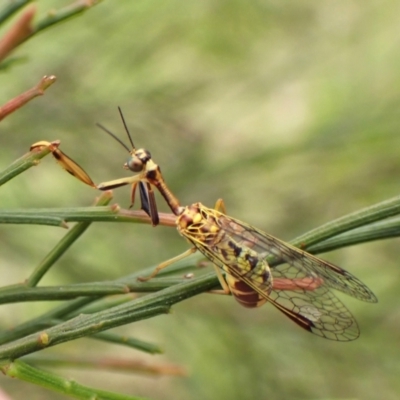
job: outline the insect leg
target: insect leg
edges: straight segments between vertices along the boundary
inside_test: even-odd
[[[223,213],[224,214],[226,214],[226,209],[224,201],[221,198],[217,200],[214,209],[216,210]]]
[[[221,271],[221,269],[214,264],[213,264],[215,271],[222,289],[217,289],[208,291],[208,293],[214,294],[231,295],[231,290],[226,280]]]
[[[49,149],[56,160],[61,166],[64,169],[73,176],[89,186],[96,188],[96,186],[87,173],[74,161],[59,149],[59,142],[54,142],[40,141],[33,144],[30,148],[31,151],[36,150],[41,150],[43,147],[47,147]]]
[[[158,265],[155,269],[152,274],[147,277],[139,277],[138,279],[139,281],[144,282],[149,280],[153,278],[163,269],[176,262],[189,256],[198,250],[194,247],[189,249],[183,253],[164,262]]]
[[[139,182],[140,192],[140,196],[142,204],[141,208],[149,215],[152,221],[152,225],[155,226],[159,224],[159,218],[155,196],[154,192],[151,186],[148,182],[145,183],[142,181]]]

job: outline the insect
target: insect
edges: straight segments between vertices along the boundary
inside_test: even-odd
[[[159,168],[147,150],[135,148],[121,112],[122,119],[132,147],[131,151],[112,133],[102,127],[128,150],[130,155],[124,167],[138,174],[132,176],[102,183],[96,186],[86,178],[86,173],[79,166],[63,165],[65,161],[61,159],[62,166],[82,181],[101,190],[106,190],[129,184],[132,185],[131,201],[133,205],[136,186],[140,185],[142,207],[151,218],[154,226],[158,223],[156,206],[152,187],[157,188],[176,217],[177,231],[193,245],[189,250],[159,265],[149,277],[140,278],[144,281],[156,276],[158,272],[175,262],[195,252],[199,251],[216,266],[217,274],[224,293],[231,293],[240,304],[246,307],[257,307],[267,302],[271,303],[280,311],[304,329],[323,338],[339,341],[348,341],[356,339],[359,335],[359,329],[356,321],[348,309],[334,294],[330,289],[335,289],[366,302],[377,302],[375,295],[357,278],[343,269],[280,240],[271,235],[248,224],[226,215],[224,203],[220,199],[213,210],[199,203],[183,207],[167,186]]]
[[[116,180],[111,184],[104,188],[96,185],[82,167],[64,153],[59,148],[59,142],[40,141],[33,144],[29,150],[40,150],[43,148],[48,148],[60,166],[73,176],[89,186],[103,190],[107,190],[128,184],[125,179]],[[132,183],[131,192],[131,201],[130,208],[133,207],[137,186],[139,186],[141,204],[141,208],[151,219],[153,227],[159,224],[159,218],[154,193],[149,183],[144,180],[140,180]],[[100,124],[96,124],[102,129],[116,140],[127,150],[130,155],[128,162],[124,164],[124,168],[136,172],[140,172],[143,164],[151,160],[151,154],[146,150],[140,149],[136,150],[130,135],[128,137],[132,146],[132,151],[114,134]],[[128,129],[126,123],[120,108],[119,111],[125,128],[128,133]]]

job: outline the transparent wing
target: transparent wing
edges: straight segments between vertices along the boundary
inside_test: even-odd
[[[229,217],[214,210],[210,210],[218,214],[216,220],[221,229],[240,245],[249,247],[254,250],[259,254],[269,263],[273,277],[288,278],[294,280],[299,279],[299,283],[303,279],[309,277],[318,277],[323,279],[323,285],[343,292],[360,300],[371,302],[377,302],[377,299],[370,289],[357,278],[350,273],[335,265],[312,255],[242,222]]]
[[[300,285],[294,290],[272,290],[269,295],[266,289],[265,284],[251,278],[250,272],[242,271],[239,265],[225,264],[223,259],[218,250],[205,246],[200,243],[195,243],[196,247],[209,259],[219,267],[230,274],[235,278],[241,280],[270,302],[282,312],[301,327],[317,335],[331,340],[342,341],[348,341],[356,339],[359,335],[359,329],[356,321],[353,316],[339,299],[324,285],[314,288],[300,288]],[[278,267],[275,270],[274,276],[285,279],[292,278],[286,269]],[[308,278],[309,274],[297,272],[294,279]]]
[[[269,300],[276,304],[278,304],[307,319],[310,323],[310,328],[313,333],[330,339],[341,341],[354,340],[359,336],[359,329],[356,321],[353,316],[346,307],[322,281],[317,287],[307,288],[306,286],[295,290],[273,290],[269,296]],[[274,280],[283,279],[289,279],[293,282],[297,282],[301,283],[309,278],[309,274],[293,269],[288,263],[274,267],[273,272]]]

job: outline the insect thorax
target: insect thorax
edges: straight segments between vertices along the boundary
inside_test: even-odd
[[[195,203],[186,207],[182,213],[176,220],[178,232],[196,245],[210,247],[217,246],[224,237],[224,232],[218,224],[218,215],[217,211],[205,207],[200,203]]]

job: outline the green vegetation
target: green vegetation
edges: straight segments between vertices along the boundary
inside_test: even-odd
[[[124,176],[125,150],[94,126],[98,121],[126,140],[116,107],[122,107],[136,146],[149,149],[171,188],[183,204],[199,201],[211,207],[219,196],[224,198],[229,214],[287,241],[322,224],[398,195],[400,137],[399,130],[400,88],[397,9],[393,2],[291,2],[224,0],[194,2],[141,0],[104,1],[86,12],[33,36],[1,63],[1,105],[37,84],[43,75],[56,75],[58,80],[46,92],[0,122],[0,145],[1,172],[30,149],[31,144],[40,140],[61,140],[61,149],[84,167],[96,183]],[[228,297],[202,294],[173,306],[171,313],[96,334],[96,340],[78,339],[22,359],[50,372],[42,378],[62,386],[56,375],[77,381],[76,392],[85,393],[86,387],[154,399],[377,399],[397,399],[400,390],[397,348],[399,329],[397,283],[400,254],[397,238],[349,246],[321,256],[355,274],[373,290],[380,302],[374,306],[339,295],[358,320],[362,336],[351,343],[334,343],[306,333],[267,304],[256,310],[245,310]],[[186,250],[189,246],[172,228],[139,224],[95,222],[43,277],[38,286],[58,286],[63,295],[47,294],[61,300],[88,290],[121,294],[127,282],[115,282],[128,274],[136,274]],[[48,156],[38,165],[1,186],[1,209],[66,208],[92,206],[99,193],[68,176]],[[67,233],[58,226],[2,224],[0,262],[2,286],[14,285],[32,276],[33,287],[48,269],[41,261]],[[0,339],[7,340],[8,329],[47,314],[50,327],[66,316],[80,318],[74,312],[80,309],[97,316],[112,306],[126,311],[126,296],[89,303],[83,298],[61,303],[33,301],[2,306]],[[2,376],[0,386],[17,400],[29,390],[30,398],[64,399],[69,397]],[[116,189],[113,200],[100,198],[101,209],[90,208],[90,218],[113,218],[114,208],[104,205],[109,202],[129,207],[129,188]],[[37,26],[46,27],[47,11],[73,1],[37,0]],[[20,12],[3,21],[0,9],[1,38],[20,17]],[[19,371],[29,381],[30,366],[14,364],[11,374]],[[111,343],[121,343],[126,336],[130,347],[164,355],[151,355]],[[46,215],[48,224],[61,225],[65,216]],[[117,366],[109,360],[130,360],[125,374],[105,370],[123,371],[122,361]],[[166,307],[145,309],[148,315],[166,313]],[[181,375],[185,368],[189,376],[155,378],[148,374]],[[73,220],[84,230],[84,216],[75,214]],[[157,202],[161,211],[169,211],[160,197]],[[209,267],[202,278],[206,282],[213,270]],[[153,289],[161,289],[163,283],[156,279]],[[44,220],[45,215],[36,215],[36,223]]]

